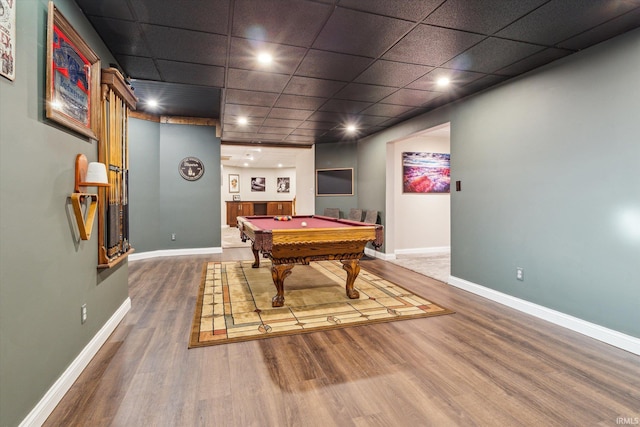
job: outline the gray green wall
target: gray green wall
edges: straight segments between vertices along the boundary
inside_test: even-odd
[[[129,126],[130,150],[130,223],[131,242],[137,253],[161,250],[186,249],[221,247],[220,208],[221,193],[220,152],[220,138],[216,137],[216,127],[159,123],[145,120],[130,119]],[[198,157],[205,165],[205,174],[196,181],[186,181],[179,175],[178,168],[180,161],[187,157]],[[176,241],[171,240],[171,233],[176,233]]]
[[[376,158],[388,142],[446,122],[451,122],[451,181],[462,180],[462,191],[451,193],[452,276],[636,337],[640,337],[640,142],[640,86],[637,79],[640,66],[640,29],[578,53],[488,91],[414,119],[358,142],[359,171],[363,169],[362,161]],[[381,180],[375,180],[377,187],[369,194],[385,194]],[[525,281],[516,280],[516,267],[524,267]]]
[[[358,207],[358,201],[359,187],[357,181],[358,170],[357,165],[357,146],[355,142],[346,142],[323,144],[317,144],[315,147],[315,169],[329,169],[354,168],[354,196],[316,196],[315,201],[315,213],[322,215],[325,208],[339,208],[341,212],[341,218],[347,217],[350,209]],[[313,171],[314,175],[314,184],[315,182],[315,171]]]
[[[91,240],[78,242],[69,197],[73,191],[75,156],[83,152],[91,162],[97,160],[97,143],[86,139],[44,119],[44,104],[47,4],[46,0],[18,0],[17,5],[16,77],[14,82],[0,77],[0,426],[16,426],[23,420],[113,314],[128,298],[127,280],[128,267],[126,262],[109,270],[97,270],[97,220]],[[103,65],[116,62],[72,0],[56,0],[56,5],[102,60]],[[84,325],[80,321],[80,306],[87,303],[88,319]]]

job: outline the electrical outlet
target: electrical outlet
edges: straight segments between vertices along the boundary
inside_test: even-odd
[[[176,233],[172,233],[171,236],[171,240],[174,241],[176,240]]]
[[[524,269],[521,267],[517,267],[516,270],[516,276],[517,280],[524,281]]]
[[[81,307],[81,324],[83,324],[86,322],[87,318],[87,308],[86,304],[83,304]]]

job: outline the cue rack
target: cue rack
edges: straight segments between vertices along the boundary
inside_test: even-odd
[[[100,198],[98,218],[98,268],[105,268],[113,267],[128,256],[133,250],[129,242],[129,215],[128,192],[129,155],[128,134],[128,118],[131,110],[135,110],[137,101],[132,89],[118,70],[114,68],[101,69],[101,110],[102,108],[98,154],[99,161],[106,165],[108,178],[110,186],[105,189],[100,189]]]

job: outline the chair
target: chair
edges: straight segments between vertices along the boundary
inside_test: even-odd
[[[340,215],[340,210],[337,208],[325,208],[324,211],[324,216],[330,217],[334,218],[339,219]]]
[[[349,220],[361,222],[362,221],[362,217],[363,211],[360,209],[351,208],[348,217]]]
[[[376,210],[366,210],[365,215],[363,222],[368,223],[375,224],[377,223],[378,211]]]

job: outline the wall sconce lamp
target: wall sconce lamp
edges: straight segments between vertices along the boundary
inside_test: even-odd
[[[107,176],[106,167],[103,163],[94,162],[88,163],[86,156],[83,154],[78,154],[76,158],[75,169],[75,185],[74,192],[71,196],[72,204],[81,240],[89,240],[93,225],[99,199],[97,194],[93,193],[87,193],[86,187],[108,187],[109,185]],[[88,198],[90,203],[87,209],[86,220],[82,211],[82,206]]]

